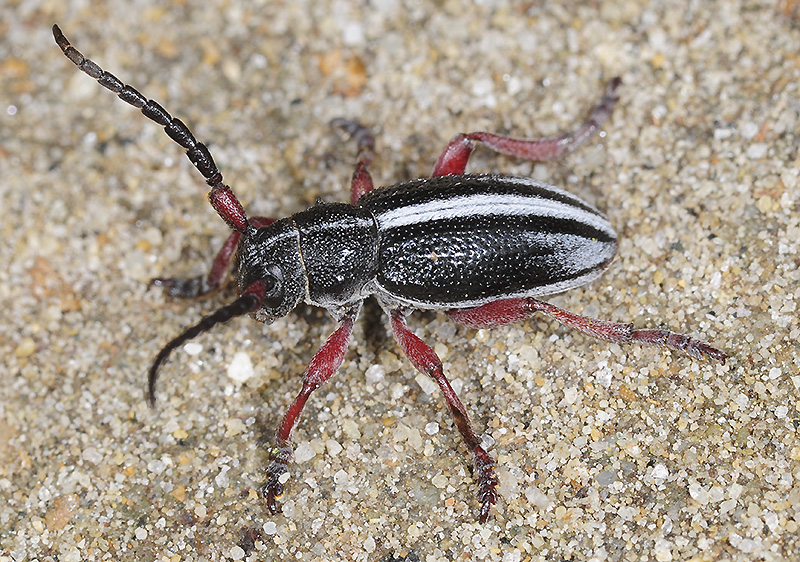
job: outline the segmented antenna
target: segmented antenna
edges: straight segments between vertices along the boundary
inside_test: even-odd
[[[125,84],[112,74],[103,69],[72,46],[58,26],[54,25],[52,29],[55,40],[62,51],[81,71],[93,78],[101,85],[116,94],[123,101],[139,109],[145,116],[163,127],[168,136],[186,150],[187,157],[206,179],[206,183],[212,188],[209,197],[212,206],[229,226],[235,230],[242,232],[248,227],[248,222],[243,208],[229,187],[223,183],[223,178],[208,149],[203,143],[197,141],[187,126],[180,120],[171,116],[158,102],[148,99],[133,87]]]
[[[226,322],[236,317],[245,315],[258,309],[261,305],[263,297],[250,292],[244,294],[231,303],[222,307],[189,328],[166,344],[158,354],[150,368],[148,375],[147,400],[151,407],[155,405],[155,390],[159,369],[173,351],[184,343],[209,330],[218,324]]]

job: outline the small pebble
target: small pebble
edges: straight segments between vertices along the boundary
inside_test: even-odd
[[[253,377],[254,373],[253,365],[249,355],[245,352],[241,351],[234,354],[234,356],[229,365],[227,371],[228,376],[236,382],[242,383]]]
[[[36,346],[35,341],[31,338],[24,338],[17,346],[15,349],[15,356],[19,358],[25,358],[31,356],[36,350]]]

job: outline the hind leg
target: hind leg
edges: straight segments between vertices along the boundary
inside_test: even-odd
[[[531,161],[543,161],[552,160],[572,151],[587,139],[597,132],[610,115],[619,98],[616,92],[622,81],[617,77],[610,81],[602,98],[589,117],[575,132],[554,137],[535,139],[516,139],[483,132],[474,132],[455,136],[440,155],[433,169],[432,176],[459,175],[464,173],[469,158],[476,146],[476,142],[481,142],[496,152]]]
[[[351,204],[355,205],[360,197],[374,188],[373,181],[368,169],[374,157],[375,139],[370,130],[358,121],[341,118],[331,120],[331,126],[343,129],[357,142],[357,154],[355,167],[351,182]]]
[[[477,328],[486,328],[518,322],[539,313],[545,314],[567,326],[599,339],[617,343],[637,343],[677,350],[699,359],[709,358],[723,362],[727,359],[727,354],[704,341],[683,334],[661,329],[634,329],[632,324],[611,322],[582,316],[533,298],[513,298],[495,301],[472,309],[455,309],[447,311],[448,316],[460,323]]]

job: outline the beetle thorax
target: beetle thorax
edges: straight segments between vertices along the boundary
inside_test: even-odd
[[[307,302],[333,311],[356,301],[365,299],[369,292],[370,282],[376,278],[378,266],[378,230],[372,214],[367,210],[351,205],[339,203],[322,203],[292,216],[299,235],[300,252],[308,280]]]

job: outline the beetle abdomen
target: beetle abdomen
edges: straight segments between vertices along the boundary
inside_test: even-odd
[[[386,296],[423,308],[463,308],[476,306],[501,298],[545,295],[563,291],[586,283],[600,275],[614,257],[617,247],[615,231],[604,215],[574,195],[530,179],[493,175],[441,176],[409,182],[369,192],[357,204],[372,211],[378,224],[380,241],[377,283]]]

